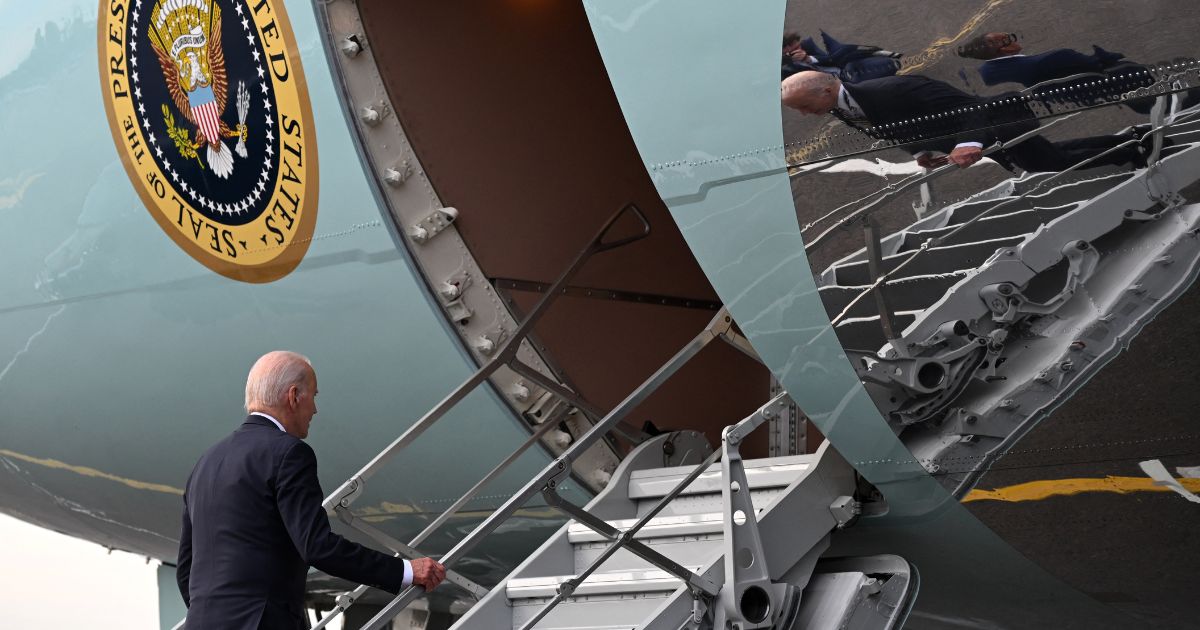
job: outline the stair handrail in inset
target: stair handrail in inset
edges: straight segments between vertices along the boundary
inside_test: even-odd
[[[614,427],[712,341],[720,339],[751,356],[757,358],[747,340],[733,329],[733,321],[724,307],[707,326],[606,415],[575,441],[543,470],[532,478],[464,538],[439,559],[448,567],[460,560],[484,538],[494,531],[536,494],[556,494],[563,481],[570,476],[573,462]],[[643,557],[660,568],[675,575],[704,592],[715,594],[720,588],[706,577],[698,575],[650,549]],[[378,630],[421,594],[415,586],[409,586],[363,626],[364,630]],[[607,523],[570,504],[552,501],[550,505],[579,518],[580,523],[606,536]]]
[[[838,210],[879,195],[879,197],[838,220],[806,245],[805,250],[810,253],[814,251],[836,231],[847,227],[855,221],[866,215],[871,214],[886,201],[903,192],[942,176],[951,171],[960,169],[955,164],[946,164],[928,172],[912,175],[896,184],[891,184],[854,202],[841,206]],[[1007,141],[999,141],[984,149],[982,155],[986,157],[1014,146],[1040,134],[1049,129],[1078,115],[1078,111],[1058,118]],[[807,225],[805,229],[834,214],[832,212]]]
[[[591,418],[600,418],[603,414],[580,396],[517,358],[517,352],[536,324],[592,255],[621,247],[645,238],[650,235],[651,227],[646,215],[634,203],[628,203],[613,214],[579,253],[488,361],[326,498],[322,506],[349,526],[373,538],[399,556],[413,557],[420,555],[415,548],[466,504],[489,482],[497,477],[526,450],[539,440],[554,423],[546,421],[517,449],[487,474],[406,545],[354,516],[349,507],[362,493],[366,482],[388,461],[409,445],[477,387],[488,380],[501,366],[505,366],[575,407]],[[322,628],[352,605],[369,587],[362,585],[338,597],[336,607],[314,626],[314,630]],[[640,232],[610,240],[609,233],[624,217],[631,214],[641,224]],[[453,571],[447,570],[447,581],[460,587],[478,599],[488,590]]]
[[[939,245],[962,231],[1002,209],[1010,206],[1041,190],[1069,173],[1079,170],[1097,160],[1117,151],[1139,143],[1140,139],[1130,139],[1093,156],[1085,159],[1039,182],[1028,190],[991,207],[961,224],[951,231],[928,240],[888,271],[875,276],[872,283],[850,301],[839,314],[831,319],[831,324],[835,326],[848,317],[854,307],[869,294],[874,294],[900,271],[926,251]],[[1164,132],[1198,114],[1200,110],[1164,117],[1164,122],[1153,124],[1151,129],[1142,137],[1155,136],[1155,147],[1161,148],[1161,137]],[[839,225],[829,228],[821,237],[840,226],[840,221]],[[1056,120],[1051,124],[1067,119],[1075,113]],[[877,261],[880,270],[882,270],[882,260]],[[1152,157],[1156,162],[1158,157],[1156,152]],[[1035,131],[1045,130],[1048,124]],[[1161,95],[1160,101],[1170,95]],[[868,256],[872,252],[868,246]],[[1152,169],[1155,163],[1150,163]]]

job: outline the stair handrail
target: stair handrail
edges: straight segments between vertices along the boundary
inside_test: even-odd
[[[581,572],[558,586],[556,595],[523,624],[520,630],[530,630],[557,606],[573,594],[585,580],[622,548],[629,547],[630,551],[684,580],[696,600],[712,599],[718,595],[722,584],[715,582],[716,590],[705,589],[703,584],[690,582],[679,572],[666,569],[643,553],[648,546],[635,539],[636,534],[661,512],[673,500],[728,452],[728,447],[716,449],[682,479],[630,527],[623,530],[617,530],[603,521],[603,527],[596,523],[597,517],[576,506],[569,504],[556,493],[545,493],[547,501],[582,518],[579,522],[605,536],[611,543]],[[736,454],[737,444],[772,416],[770,410],[791,399],[785,392],[775,396],[749,416],[736,424],[727,426],[722,432],[723,445],[732,442],[732,451]],[[729,487],[728,470],[723,466],[723,487]],[[724,502],[727,514],[733,514],[727,497]],[[748,488],[742,471],[742,486]]]
[[[521,445],[487,474],[406,545],[356,517],[348,508],[362,494],[366,482],[387,462],[414,441],[477,387],[488,380],[501,366],[505,366],[535,383],[550,393],[577,408],[590,418],[599,418],[604,414],[580,396],[517,358],[517,352],[536,324],[593,255],[625,246],[648,237],[651,231],[649,220],[636,204],[629,202],[613,213],[526,315],[517,328],[482,366],[323,500],[324,509],[344,523],[381,543],[397,556],[413,557],[420,555],[415,548],[471,500],[489,482],[497,477],[525,451],[539,440],[555,422],[545,422]],[[323,628],[357,601],[369,588],[360,584],[354,589],[337,597],[334,609],[319,621],[314,630]],[[456,572],[448,570],[446,580],[478,598],[488,591]],[[640,231],[627,236],[610,238],[610,233],[623,217],[632,215],[640,225]]]
[[[1139,143],[1141,139],[1131,139],[1114,146],[1098,154],[1085,159],[1038,182],[1028,190],[991,207],[961,224],[946,234],[930,238],[889,271],[877,274],[872,270],[873,282],[851,300],[840,313],[831,319],[831,325],[836,326],[847,318],[857,304],[869,294],[876,293],[901,270],[926,251],[939,245],[965,229],[1005,208],[1010,206],[1041,190],[1062,177],[1114,152]],[[1181,124],[1199,112],[1180,112],[1181,115],[1164,116],[1160,110],[1152,127],[1143,137],[1153,136],[1156,149],[1161,147],[1162,134],[1171,128]],[[1159,95],[1159,107],[1171,94]],[[881,259],[875,262],[878,269],[882,271]],[[1158,154],[1155,150],[1151,157],[1157,162]],[[1051,122],[1064,120],[1076,114],[1072,114]],[[872,248],[868,245],[868,254],[870,257]]]
[[[951,171],[960,169],[955,164],[946,164],[929,171],[912,175],[895,184],[890,184],[871,194],[838,208],[840,209],[879,195],[879,197],[838,220],[831,226],[805,245],[805,251],[811,253],[817,249],[837,230],[847,228],[857,220],[876,211],[883,203],[908,190],[942,176]],[[997,141],[982,151],[983,158],[993,154],[1010,148],[1040,134],[1053,127],[1077,116],[1081,112],[1075,112],[1057,118],[1007,141]],[[806,227],[812,226],[834,213],[828,213]]]
[[[563,481],[569,478],[574,461],[615,426],[712,341],[719,339],[754,357],[753,350],[743,336],[735,330],[731,316],[723,307],[698,334],[624,399],[492,513],[439,559],[445,566],[450,567],[460,560],[482,540],[493,532],[531,498],[539,493],[546,497],[551,506],[561,510],[602,535],[612,535],[611,525],[568,502],[554,500]],[[720,588],[708,578],[695,573],[647,547],[640,555],[664,570],[680,576],[685,582],[706,593],[716,594]],[[423,592],[414,586],[408,586],[363,626],[363,630],[379,630]],[[637,548],[637,541],[626,542],[632,550]]]

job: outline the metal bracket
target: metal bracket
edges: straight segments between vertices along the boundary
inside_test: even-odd
[[[806,441],[806,418],[792,399],[788,398],[780,402],[776,413],[769,421],[768,431],[769,455],[773,457],[800,454],[804,452]],[[770,396],[775,397],[786,391],[778,381],[772,376],[770,390]]]
[[[861,504],[850,496],[839,496],[834,501],[829,508],[831,514],[837,522],[837,528],[842,529],[854,521],[861,513]]]
[[[1186,203],[1185,199],[1178,191],[1177,187],[1173,185],[1159,167],[1156,161],[1148,169],[1144,180],[1147,190],[1147,194],[1167,210],[1173,209]],[[1142,213],[1151,218],[1158,218],[1159,214]]]
[[[1061,251],[1068,261],[1069,267],[1068,277],[1061,291],[1050,299],[1043,303],[1033,302],[1021,293],[1013,284],[1004,282],[985,286],[980,289],[980,297],[992,312],[993,320],[998,323],[1009,324],[1014,323],[1023,315],[1052,313],[1057,310],[1074,295],[1079,286],[1091,276],[1099,260],[1099,253],[1086,241],[1079,240],[1067,244]]]
[[[722,481],[725,583],[720,596],[726,623],[733,622],[743,629],[770,627],[779,612],[776,591],[771,582],[750,490],[739,448],[742,439],[772,416],[776,406],[787,397],[780,395],[770,401],[749,418],[722,431]]]
[[[365,487],[365,482],[360,476],[356,475],[351,477],[326,498],[323,502],[322,506],[330,516],[336,515],[336,511],[341,508],[348,508],[362,493]]]
[[[415,243],[425,243],[448,227],[454,222],[458,215],[457,209],[452,207],[444,207],[435,211],[409,228],[407,233]]]

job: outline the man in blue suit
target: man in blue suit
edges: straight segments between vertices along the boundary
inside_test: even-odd
[[[1094,44],[1092,55],[1066,48],[1059,48],[1036,54],[1025,54],[1016,34],[994,32],[981,35],[969,41],[958,49],[958,56],[985,61],[977,69],[984,84],[991,86],[1006,83],[1016,83],[1029,88],[1052,80],[1063,79],[1076,75],[1090,75],[1066,82],[1058,82],[1048,86],[1045,93],[1036,96],[1070,102],[1083,106],[1099,103],[1102,98],[1116,96],[1153,84],[1155,79],[1147,67],[1129,60],[1121,53],[1108,51]],[[1124,104],[1134,111],[1143,114],[1149,114],[1154,102],[1153,98],[1128,100]],[[1200,90],[1191,90],[1184,98],[1183,108],[1200,102]],[[1097,85],[1097,75],[1103,75],[1105,81]],[[1066,92],[1048,92],[1065,88]]]
[[[833,74],[844,82],[851,83],[893,75],[901,68],[901,54],[870,46],[842,43],[821,30],[821,34],[826,50],[822,50],[811,37],[802,39],[798,33],[790,32],[785,34],[783,40],[782,79],[807,69]]]
[[[310,565],[328,574],[396,593],[413,583],[431,591],[446,577],[443,565],[425,557],[407,561],[355,544],[333,533],[322,505],[323,495],[317,476],[317,463],[313,449],[304,442],[316,408],[317,380],[309,360],[295,353],[278,351],[266,354],[254,364],[247,379],[245,405],[250,415],[242,426],[202,454],[186,485],[176,581],[188,610],[187,630],[307,629],[303,605],[307,570]]]

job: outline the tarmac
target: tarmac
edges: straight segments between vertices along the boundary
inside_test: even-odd
[[[1194,319],[1200,312],[1200,290],[1193,286],[1156,318],[1119,355],[1000,459],[977,487],[989,491],[1042,480],[1066,489],[1072,480],[1103,480],[1113,477],[1146,478],[1138,462],[1159,458],[1173,475],[1182,476],[1176,468],[1200,466],[1200,388],[1196,385],[1200,356]],[[1200,507],[1169,491],[1125,491],[1116,480],[1087,483],[1105,489],[1014,501],[972,500],[967,509],[1019,551],[1057,577],[1095,599],[1164,628],[1200,628],[1195,611],[1193,576],[1200,553]],[[1165,62],[1193,51],[1200,15],[1175,2],[1055,1],[990,0],[915,5],[901,0],[875,1],[867,9],[835,0],[790,2],[786,29],[817,37],[821,28],[842,41],[870,45],[905,53],[912,70],[979,94],[996,94],[1007,88],[983,86],[973,68],[978,62],[956,58],[953,47],[975,33],[1017,32],[1027,53],[1065,46],[1090,53],[1093,43],[1143,63]],[[809,173],[792,179],[800,226],[904,176],[852,173]],[[995,164],[984,164],[940,179],[933,188],[937,202],[949,203],[1011,176]],[[1109,133],[1144,120],[1122,108],[1107,108],[1084,115],[1050,134],[1052,138]],[[791,143],[847,131],[831,116],[807,117],[783,109],[785,140]],[[846,231],[809,258],[815,273],[864,244],[861,231]],[[878,214],[885,235],[915,221],[911,194],[890,204]],[[891,149],[857,157],[903,165],[912,160],[905,152]],[[809,240],[824,227],[805,234]]]

